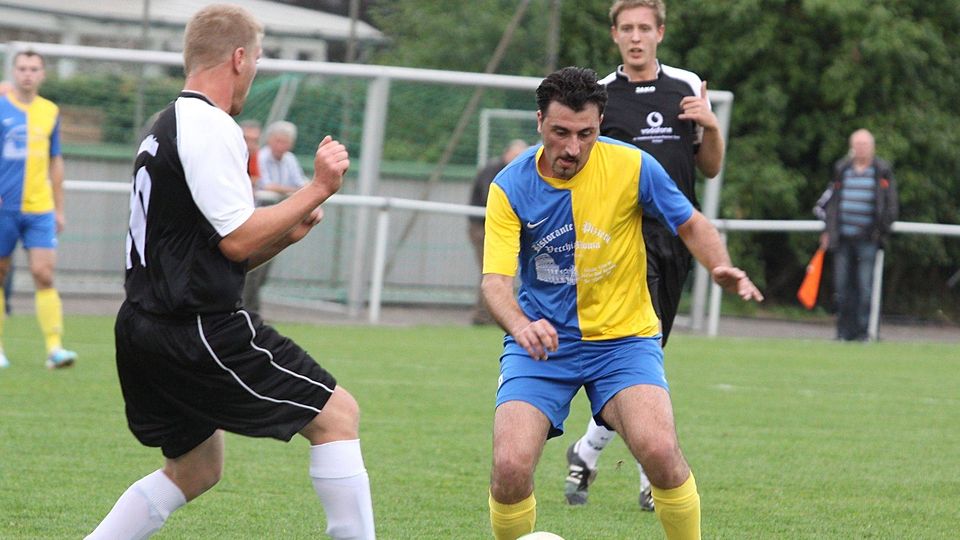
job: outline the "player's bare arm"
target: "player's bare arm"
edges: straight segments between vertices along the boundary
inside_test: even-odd
[[[288,232],[273,243],[249,257],[248,262],[248,272],[262,265],[270,260],[288,246],[299,241],[307,235],[312,228],[319,224],[322,220],[324,215],[324,211],[322,207],[317,207],[303,220],[295,225]]]
[[[299,187],[290,186],[274,183],[262,185],[263,186],[258,185],[257,189],[264,191],[269,191],[282,194],[289,194],[295,192]]]
[[[341,187],[343,175],[349,167],[349,156],[345,146],[328,136],[321,142],[315,155],[313,180],[278,204],[266,207],[257,208],[250,218],[220,242],[220,248],[226,257],[236,262],[249,260],[252,266],[264,262],[290,244],[299,240],[320,220],[316,216],[311,218],[317,208]],[[302,228],[311,223],[308,228]]]
[[[66,224],[64,208],[63,183],[65,175],[65,168],[63,156],[55,156],[50,159],[49,168],[49,173],[54,201],[55,212],[56,232],[59,233],[64,230]]]
[[[484,299],[491,313],[500,326],[513,337],[520,346],[524,348],[534,360],[548,360],[549,353],[558,350],[558,337],[555,328],[547,321],[543,319],[532,321],[521,310],[514,296],[512,276],[488,273],[484,274],[481,287]]]
[[[752,282],[744,271],[732,265],[728,252],[717,230],[709,220],[695,209],[690,218],[677,228],[677,232],[689,250],[700,263],[710,271],[715,282],[725,290],[736,293],[745,301],[753,300],[759,302],[763,300],[763,295]]]
[[[703,137],[695,158],[697,168],[708,178],[714,177],[720,172],[725,150],[724,140],[720,131],[718,119],[709,106],[709,100],[707,90],[707,82],[703,80],[700,96],[687,96],[681,100],[681,114],[677,117],[683,120],[691,120],[697,123],[703,130]]]

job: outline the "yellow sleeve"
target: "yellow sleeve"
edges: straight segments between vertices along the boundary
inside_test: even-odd
[[[513,210],[505,193],[499,185],[491,184],[488,196],[486,209],[483,266],[482,272],[512,276],[516,275],[518,266],[520,223],[519,219]]]

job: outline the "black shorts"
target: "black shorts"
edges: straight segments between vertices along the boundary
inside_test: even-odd
[[[143,445],[160,448],[167,458],[176,458],[196,447],[219,429],[254,437],[269,437],[288,441],[321,411],[337,385],[334,377],[315,362],[303,349],[268,326],[255,314],[241,310],[233,313],[197,316],[188,320],[163,319],[140,311],[124,301],[119,311],[115,326],[116,360],[129,428]]]
[[[658,222],[650,224],[649,220],[643,220],[643,232],[647,261],[647,282],[654,310],[661,321],[662,345],[666,345],[678,310],[681,294],[692,264],[692,256],[680,238],[674,235]]]

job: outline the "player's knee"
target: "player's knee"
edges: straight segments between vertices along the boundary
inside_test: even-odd
[[[33,269],[32,267],[31,271],[36,289],[40,290],[54,287],[53,286],[53,272],[52,268],[39,268]]]
[[[650,480],[655,486],[663,488],[672,488],[681,484],[689,474],[689,469],[677,444],[668,441],[657,444],[651,445],[647,450],[641,461]]]
[[[169,467],[165,468],[164,472],[177,486],[182,492],[186,500],[190,501],[198,497],[216,485],[220,480],[222,476],[222,462],[201,467]]]
[[[348,392],[340,387],[328,403],[328,407],[333,409],[333,413],[337,419],[336,423],[344,429],[348,429],[356,434],[359,429],[360,410],[359,405],[355,398]],[[324,411],[328,410],[325,407]]]
[[[532,490],[534,464],[528,459],[515,453],[495,453],[491,483],[491,492],[497,501],[506,504],[512,504],[526,498]]]
[[[661,468],[670,464],[678,460],[679,456],[679,448],[673,444],[664,443],[662,444],[653,444],[648,446],[645,450],[644,459]]]
[[[300,433],[315,445],[338,440],[349,440],[359,438],[359,426],[360,410],[357,402],[350,393],[339,386],[321,411]]]

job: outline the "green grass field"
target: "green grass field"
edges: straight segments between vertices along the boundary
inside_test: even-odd
[[[960,349],[957,345],[885,343],[863,345],[787,340],[711,339],[677,335],[666,351],[681,444],[697,476],[702,502],[705,539],[956,538],[960,514]],[[371,481],[380,539],[490,539],[486,500],[500,332],[467,327],[371,328],[285,325],[277,325],[332,370],[361,403],[363,449]],[[7,321],[4,342],[13,367],[0,372],[0,538],[80,538],[95,527],[127,485],[160,466],[160,451],[141,447],[127,430],[113,360],[111,317],[69,317],[67,342],[82,355],[76,368],[54,372],[44,370],[41,338],[33,316],[19,315]],[[323,538],[324,515],[308,480],[306,442],[298,438],[288,444],[228,436],[224,479],[212,491],[175,513],[155,538]],[[662,538],[656,517],[638,510],[636,469],[621,441],[613,442],[601,460],[601,470],[587,507],[568,508],[563,502],[564,450],[586,426],[588,406],[581,393],[567,423],[567,435],[549,442],[537,473],[538,527],[571,539]]]

